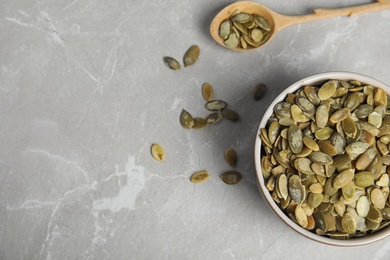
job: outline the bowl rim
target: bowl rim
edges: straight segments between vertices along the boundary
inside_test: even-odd
[[[389,236],[390,234],[390,228],[386,228],[368,236],[343,240],[334,239],[316,234],[303,228],[294,222],[283,212],[272,198],[270,192],[266,189],[261,167],[261,142],[260,134],[261,128],[265,127],[267,122],[273,111],[274,106],[279,102],[285,99],[288,93],[292,93],[301,87],[307,85],[316,85],[327,80],[333,79],[340,80],[357,80],[366,84],[381,88],[385,90],[387,94],[390,94],[390,87],[382,82],[371,77],[359,73],[343,71],[332,71],[312,75],[296,82],[284,89],[273,101],[266,110],[258,126],[255,139],[254,154],[254,161],[258,187],[270,207],[282,222],[298,233],[314,241],[324,244],[334,246],[346,247],[361,246],[376,242]]]

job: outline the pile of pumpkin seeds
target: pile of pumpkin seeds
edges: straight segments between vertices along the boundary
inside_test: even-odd
[[[228,104],[222,100],[213,100],[214,95],[214,91],[212,85],[206,82],[202,86],[202,95],[206,102],[205,104],[205,108],[212,112],[204,117],[194,117],[187,111],[183,109],[180,115],[180,122],[183,127],[189,129],[197,129],[202,128],[208,125],[213,124],[220,122],[224,118],[225,118],[231,121],[235,122],[239,120],[239,115],[234,110],[227,108]]]
[[[184,55],[183,60],[184,66],[187,67],[193,65],[198,59],[200,55],[200,50],[199,46],[195,45],[193,45],[188,49]],[[168,56],[164,56],[166,57],[163,57],[164,64],[169,68],[173,70],[179,70],[181,67],[180,63],[174,58]]]
[[[219,35],[224,41],[225,46],[232,49],[239,48],[245,49],[250,48],[256,48],[262,45],[269,39],[271,28],[267,20],[263,17],[257,14],[241,13],[238,9],[232,13],[229,19],[224,20],[220,25],[219,30]]]
[[[262,141],[261,164],[266,186],[275,202],[292,220],[304,228],[318,234],[338,239],[358,237],[381,230],[390,224],[390,209],[389,186],[390,162],[390,98],[383,89],[370,86],[358,81],[329,80],[318,86],[305,86],[290,94],[284,100],[275,105],[273,113],[269,119],[266,128],[261,129],[260,137]]]

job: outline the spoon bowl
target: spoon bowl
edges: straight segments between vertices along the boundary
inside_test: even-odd
[[[269,32],[269,38],[260,46],[262,46],[271,40],[275,33],[275,22],[274,18],[277,14],[264,6],[255,2],[245,1],[240,1],[227,6],[220,11],[215,17],[211,23],[210,27],[210,31],[211,35],[216,42],[225,48],[224,40],[219,36],[219,29],[220,25],[223,21],[227,19],[237,10],[238,10],[242,13],[257,14],[261,16],[266,19],[269,24],[271,29]],[[249,49],[243,49],[238,47],[232,50],[241,51],[245,51],[250,50],[255,48],[249,46]]]
[[[261,16],[267,20],[271,29],[268,33],[268,39],[257,47],[249,47],[245,50],[239,46],[231,49],[237,51],[245,51],[257,49],[270,41],[279,31],[288,26],[318,20],[340,16],[348,16],[348,17],[390,8],[390,0],[376,0],[376,2],[369,4],[358,6],[335,9],[315,9],[312,14],[297,16],[290,16],[277,13],[256,2],[246,1],[240,1],[229,5],[222,9],[213,19],[210,26],[210,34],[215,41],[222,46],[228,48],[224,43],[224,40],[219,35],[219,29],[222,22],[230,18],[233,13],[238,10],[241,13],[256,14]]]

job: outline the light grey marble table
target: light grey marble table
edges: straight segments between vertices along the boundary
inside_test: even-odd
[[[365,74],[390,85],[390,10],[353,17],[340,17],[287,28],[261,49],[245,53],[234,52],[221,47],[211,39],[208,28],[213,16],[231,1],[222,0],[172,1],[101,0],[15,1],[0,0],[0,259],[390,259],[390,238],[364,247],[352,248],[329,247],[304,238],[285,226],[268,207],[258,190],[253,163],[253,149],[256,131],[262,115],[273,99],[286,87],[304,77],[327,71],[350,71]],[[215,88],[216,98],[225,100],[242,118],[236,123],[225,121],[201,130],[188,130],[180,127],[179,116],[182,108],[198,116],[206,115],[200,89],[204,82],[210,82]],[[262,0],[261,3],[278,12],[293,15],[309,14],[312,9],[322,7],[334,8],[371,3],[367,0],[296,0]],[[237,169],[244,175],[239,185],[229,186],[220,181],[219,175],[230,168],[223,159],[223,150],[232,146],[239,155]],[[181,61],[184,52],[194,43],[201,47],[201,55],[196,65],[177,71],[170,70],[163,64],[162,56],[172,56]],[[166,162],[156,162],[149,153],[152,143],[160,143],[166,150]],[[188,180],[195,171],[206,169],[212,174],[209,181],[196,185]],[[252,100],[253,87],[261,81],[268,86],[267,95],[260,101]]]

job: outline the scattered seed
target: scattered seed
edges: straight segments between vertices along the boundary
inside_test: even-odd
[[[171,57],[166,57],[168,56],[164,57],[163,56],[163,60],[166,66],[171,69],[174,70],[179,70],[181,67],[179,62],[173,58]]]
[[[158,161],[164,161],[165,159],[165,152],[163,148],[158,144],[153,144],[151,147],[151,153],[154,159],[156,159]]]
[[[237,161],[237,155],[236,151],[232,148],[227,148],[224,153],[224,156],[225,160],[228,164],[229,165],[233,167],[236,165]]]
[[[233,185],[239,183],[241,181],[242,177],[241,173],[240,173],[236,171],[227,171],[229,172],[224,172],[220,177],[223,182],[229,185]]]
[[[183,60],[185,68],[186,67],[193,65],[198,59],[200,54],[200,50],[199,46],[195,45],[194,45],[190,47],[185,54]]]
[[[207,181],[210,177],[209,173],[205,170],[201,171],[195,173],[191,176],[190,181],[196,184],[201,183]]]

